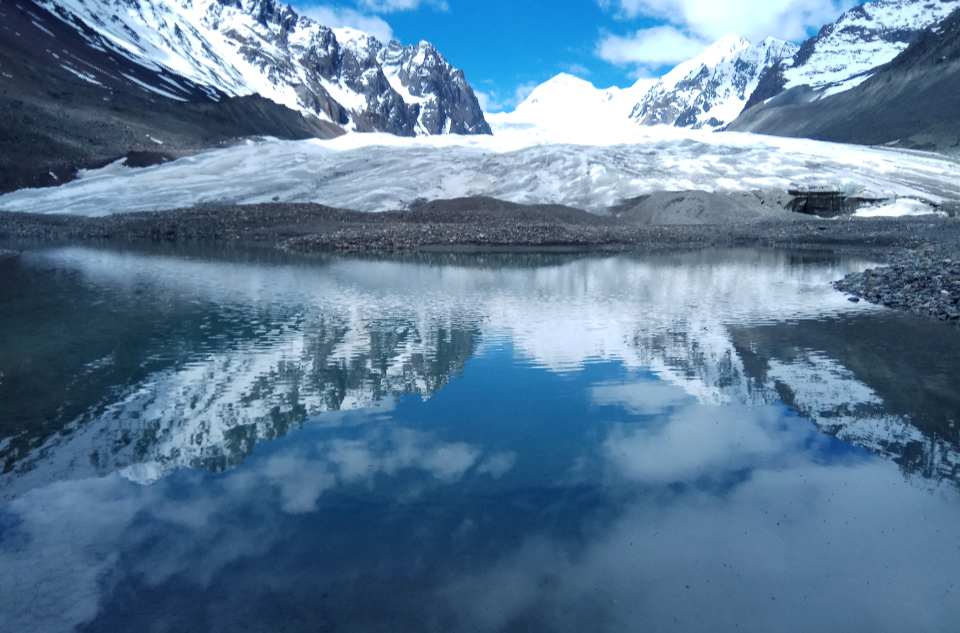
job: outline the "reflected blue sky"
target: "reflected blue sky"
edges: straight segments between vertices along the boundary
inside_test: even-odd
[[[947,631],[959,620],[960,502],[954,479],[907,469],[894,441],[915,434],[934,448],[927,456],[952,465],[951,419],[934,432],[886,405],[884,386],[827,354],[830,323],[863,325],[887,318],[876,310],[838,301],[817,286],[858,261],[790,259],[781,254],[733,254],[566,260],[525,267],[353,262],[254,266],[265,283],[244,297],[241,283],[221,300],[206,293],[200,312],[255,307],[261,332],[231,333],[221,345],[182,334],[174,347],[188,356],[113,394],[115,402],[60,432],[3,475],[6,494],[0,514],[0,629],[25,631],[357,630],[540,631],[770,631]],[[148,308],[184,296],[183,278],[204,294],[218,263],[172,257],[139,260]],[[110,261],[111,253],[37,255],[37,261],[83,270],[82,290],[103,281],[90,259]],[[179,457],[217,448],[238,455],[237,460],[197,464]],[[797,320],[799,309],[818,296],[826,321]],[[659,310],[644,298],[667,292],[690,300]],[[928,336],[927,325],[909,319],[895,323],[904,333]],[[942,354],[953,354],[954,334],[942,334]],[[294,422],[277,433],[284,406]],[[716,283],[741,276],[735,287]]]

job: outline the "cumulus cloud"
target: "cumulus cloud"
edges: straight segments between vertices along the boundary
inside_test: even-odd
[[[330,28],[352,28],[367,33],[383,43],[387,43],[394,39],[392,29],[388,23],[378,16],[365,14],[353,9],[341,7],[317,6],[302,10],[303,14]]]
[[[721,3],[714,0],[603,0],[606,4],[617,7],[621,15],[626,18],[642,16],[662,19],[675,25],[686,27],[694,33],[712,41],[728,35],[738,35],[753,40],[771,36],[788,40],[801,40],[806,38],[808,32],[836,19],[840,13],[858,4],[858,0],[739,0]]]
[[[601,6],[615,10],[621,19],[628,20],[641,17],[663,21],[666,25],[640,30],[626,37],[608,33],[601,37],[596,49],[597,56],[612,63],[635,66],[640,76],[650,69],[687,60],[702,52],[708,45],[723,37],[733,35],[756,41],[769,37],[798,42],[807,38],[810,33],[833,21],[843,12],[860,3],[856,0],[739,0],[722,3],[711,0],[598,0]]]
[[[615,64],[635,64],[654,67],[669,64],[676,64],[694,57],[702,52],[710,43],[705,39],[685,33],[671,26],[663,26],[638,31],[632,35],[625,37],[608,35],[598,43],[596,53],[602,59]]]

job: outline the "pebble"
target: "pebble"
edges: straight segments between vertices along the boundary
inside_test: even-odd
[[[960,249],[960,243],[952,242],[926,243],[914,249],[893,253],[888,266],[849,274],[843,279],[833,284],[837,290],[851,294],[851,301],[862,299],[872,303],[898,309],[905,309],[921,315],[928,315],[943,321],[960,322],[960,262],[955,258]]]

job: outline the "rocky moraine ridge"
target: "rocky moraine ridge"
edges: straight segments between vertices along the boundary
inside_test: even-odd
[[[960,322],[960,242],[927,243],[917,248],[894,253],[888,266],[869,269],[861,273],[852,273],[834,284],[837,290],[852,294],[851,300],[863,299],[872,303],[900,309],[907,309],[917,314],[933,316],[943,321]]]

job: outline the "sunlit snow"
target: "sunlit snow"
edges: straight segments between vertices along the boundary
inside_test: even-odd
[[[752,191],[783,191],[794,186],[823,186],[851,192],[862,188],[937,204],[946,199],[960,199],[960,164],[942,157],[914,152],[734,133],[697,133],[671,128],[642,128],[628,122],[588,126],[536,126],[495,130],[495,136],[443,136],[411,139],[382,134],[350,134],[333,140],[281,141],[268,138],[143,169],[130,169],[116,165],[84,173],[79,180],[54,188],[23,190],[0,196],[0,207],[4,210],[98,216],[121,212],[171,209],[206,203],[311,202],[368,212],[405,208],[418,199],[439,199],[482,195],[519,203],[560,203],[597,212],[625,200],[658,190]]]
[[[899,217],[921,215],[927,215],[935,212],[934,208],[917,200],[903,199],[890,204],[874,207],[868,207],[858,210],[854,215],[861,217]]]

